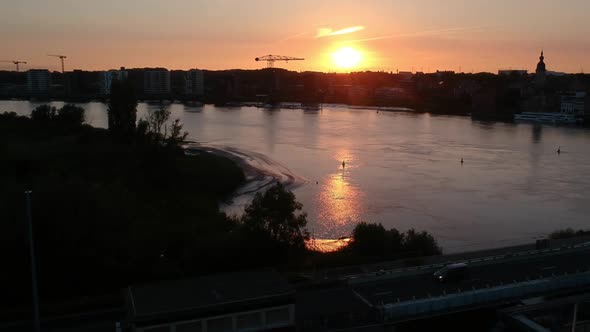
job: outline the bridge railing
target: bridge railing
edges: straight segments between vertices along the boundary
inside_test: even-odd
[[[524,259],[531,255],[554,253],[560,252],[561,250],[586,248],[590,246],[590,242],[580,244],[563,246],[562,247],[537,250],[533,250],[482,257],[467,259],[435,263],[433,264],[379,271],[350,275],[339,278],[346,281],[350,284],[355,284],[371,282],[390,279],[401,275],[408,276],[423,274],[430,271],[444,267],[445,265],[457,262],[464,262],[471,265],[476,265],[493,263],[499,260],[514,259]]]
[[[388,304],[383,305],[381,309],[385,320],[388,321],[410,316],[431,314],[436,312],[457,310],[464,307],[482,305],[544,293],[554,291],[566,289],[571,289],[590,285],[590,271],[579,273],[515,283],[493,287],[469,291],[460,292],[431,298]]]

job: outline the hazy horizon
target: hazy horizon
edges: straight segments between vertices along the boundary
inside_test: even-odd
[[[306,61],[296,61],[278,65],[290,70],[334,72],[369,70],[433,72],[437,70],[450,70],[467,72],[494,72],[506,68],[534,70],[540,51],[545,50],[547,70],[576,73],[590,67],[590,42],[586,37],[590,31],[590,23],[586,19],[590,3],[582,0],[572,0],[565,4],[550,0],[496,1],[401,1],[369,0],[364,2],[327,0],[322,2],[303,0],[286,3],[282,2],[221,0],[215,2],[178,0],[165,2],[149,0],[139,2],[106,0],[100,3],[83,1],[59,0],[43,3],[32,0],[9,1],[3,8],[0,32],[4,44],[0,59],[29,61],[21,70],[34,68],[61,69],[59,59],[46,56],[50,54],[67,54],[66,69],[103,70],[118,68],[164,67],[171,69],[199,68],[212,70],[264,68],[265,62],[254,62],[255,57],[270,54],[304,57]],[[0,69],[11,70],[15,65],[0,62]]]

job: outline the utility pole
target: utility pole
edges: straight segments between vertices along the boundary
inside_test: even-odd
[[[574,305],[574,310],[572,322],[572,326],[571,331],[574,332],[576,331],[577,317],[578,305],[577,301]]]
[[[31,197],[32,191],[28,190],[25,191],[26,201],[28,228],[28,235],[30,251],[31,265],[32,284],[34,319],[35,332],[41,332],[40,323],[39,305],[37,283],[35,254],[33,238],[32,214],[31,209]]]

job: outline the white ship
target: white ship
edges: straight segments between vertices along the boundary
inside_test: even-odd
[[[514,115],[514,120],[517,122],[547,123],[550,124],[574,124],[578,123],[577,118],[574,114],[570,114],[561,112],[523,112]]]

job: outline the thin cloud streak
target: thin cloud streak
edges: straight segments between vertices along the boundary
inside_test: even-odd
[[[341,35],[348,34],[360,31],[365,29],[365,27],[363,26],[355,26],[346,28],[334,31],[333,29],[329,28],[322,28],[318,29],[316,36],[313,38],[318,38],[336,36]]]
[[[401,34],[383,36],[352,40],[350,42],[360,42],[373,41],[377,40],[398,38],[411,37],[425,36],[436,35],[441,35],[449,33],[461,32],[470,31],[481,30],[485,27],[454,27],[456,28],[451,28],[435,30],[430,30],[418,32]]]
[[[310,35],[313,33],[310,31],[304,31],[306,32],[302,32],[291,35],[282,39],[277,42],[281,43],[290,40],[306,36],[306,35]],[[329,25],[326,23],[318,23],[313,25],[313,28],[317,28],[322,26]]]
[[[305,36],[306,35],[311,34],[311,32],[304,32],[296,34],[295,34],[280,40],[279,42],[284,42],[293,39]]]

